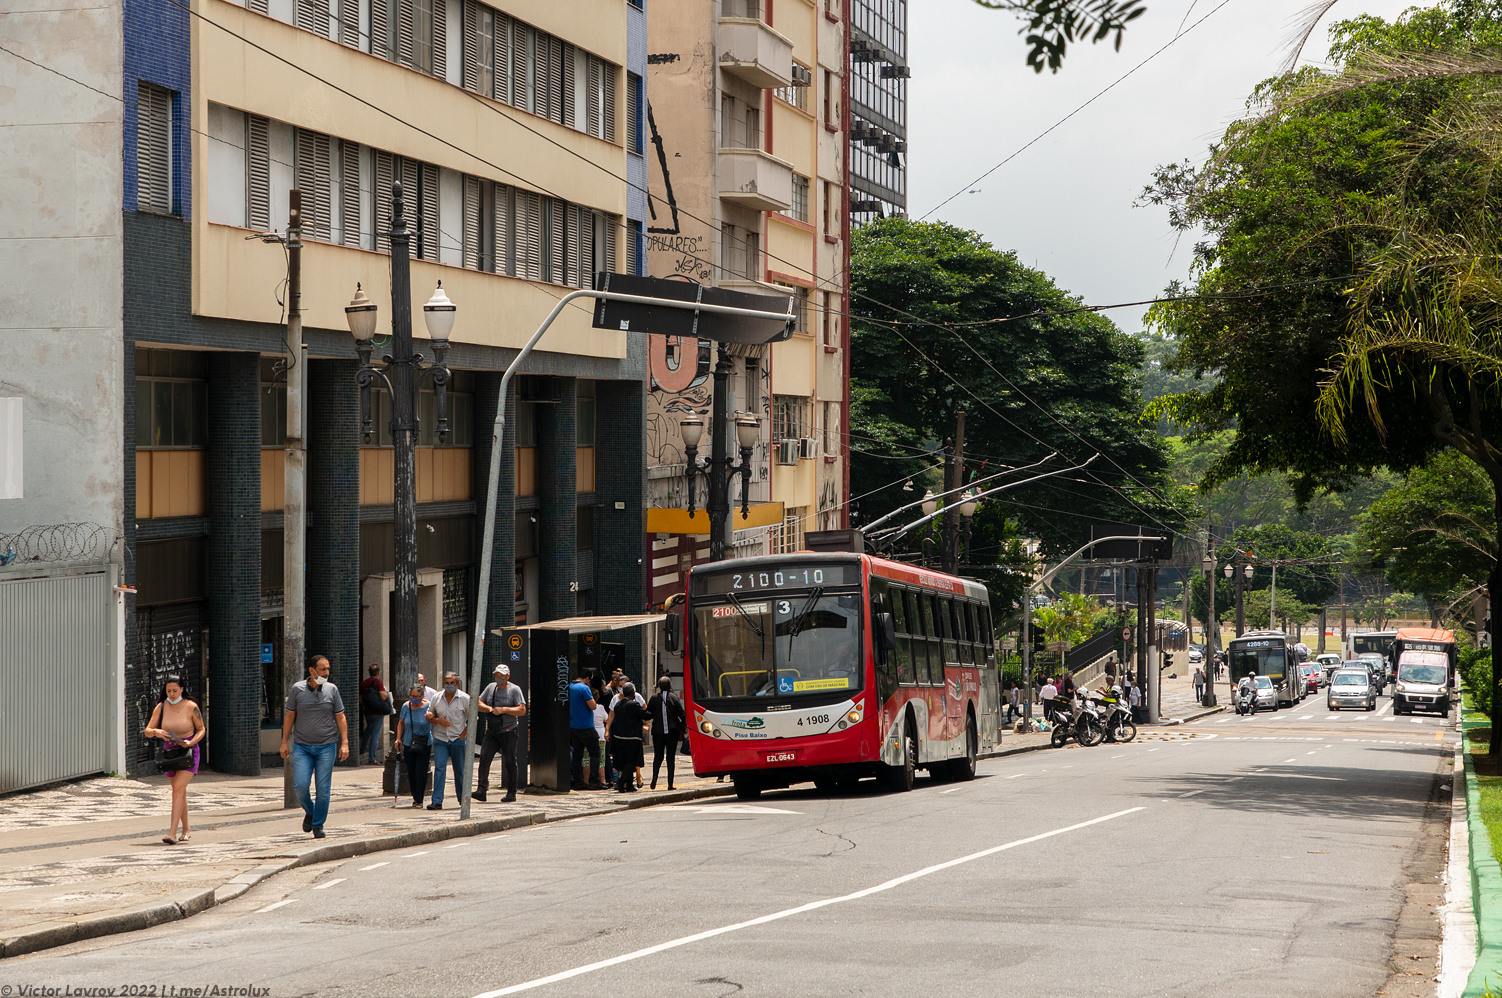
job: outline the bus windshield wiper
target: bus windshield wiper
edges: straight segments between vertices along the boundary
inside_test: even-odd
[[[737,597],[732,593],[725,593],[727,600],[736,608],[738,612],[748,623],[753,630],[762,640],[761,655],[765,659],[765,642],[766,638],[764,630],[746,610]]]
[[[793,641],[800,632],[804,621],[809,612],[823,594],[823,587],[815,587],[811,592],[794,620],[789,632],[789,641],[788,656],[791,663]]]

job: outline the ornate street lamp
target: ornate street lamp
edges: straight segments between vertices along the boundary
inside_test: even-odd
[[[422,310],[432,346],[433,363],[425,365],[423,355],[413,351],[410,281],[410,234],[405,216],[402,185],[393,184],[390,240],[392,304],[391,352],[383,356],[379,364],[372,364],[373,338],[377,322],[377,308],[358,283],[355,296],[346,308],[346,317],[361,364],[354,378],[361,391],[362,430],[367,444],[372,439],[371,388],[379,382],[391,400],[390,432],[394,455],[395,598],[393,607],[394,657],[393,688],[406,689],[418,672],[416,488],[415,454],[418,428],[418,394],[423,381],[431,381],[436,397],[438,439],[445,440],[448,428],[446,387],[451,375],[444,362],[457,310],[440,285]]]
[[[736,439],[741,454],[738,465],[731,462],[725,446],[725,417],[719,405],[720,396],[717,391],[711,456],[706,467],[701,468],[698,459],[698,446],[702,438],[704,423],[702,416],[692,416],[681,419],[679,425],[686,456],[685,478],[688,492],[688,510],[691,518],[696,512],[696,479],[702,474],[706,477],[707,487],[705,507],[708,514],[711,546],[711,561],[724,559],[724,544],[731,509],[730,490],[737,476],[741,481],[741,513],[744,518],[749,511],[749,484],[753,468],[752,457],[760,432],[760,421],[754,414],[740,412],[735,419]]]

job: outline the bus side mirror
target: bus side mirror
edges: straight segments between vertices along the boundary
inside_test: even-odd
[[[669,651],[678,651],[680,647],[680,634],[682,626],[682,617],[678,613],[667,614],[665,621],[664,646]]]
[[[895,626],[893,614],[889,612],[883,612],[876,615],[876,621],[881,649],[884,655],[896,650]]]

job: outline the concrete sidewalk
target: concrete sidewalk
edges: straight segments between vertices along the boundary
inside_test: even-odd
[[[7,797],[0,816],[0,959],[98,936],[140,929],[187,916],[239,896],[262,880],[294,867],[575,817],[734,793],[731,783],[693,777],[690,760],[682,758],[675,789],[619,794],[610,791],[522,794],[514,804],[499,803],[500,790],[493,790],[490,803],[473,803],[470,821],[463,821],[451,796],[442,812],[412,809],[409,797],[396,802],[381,794],[381,766],[336,767],[325,841],[301,832],[302,810],[282,808],[283,778],[279,769],[251,778],[204,772],[189,787],[191,843],[163,844],[170,808],[170,791],[166,778],[98,778]],[[1163,704],[1171,725],[1207,713],[1195,703],[1185,681],[1182,691],[1165,689]],[[1007,731],[993,757],[1047,748],[1049,732],[1018,735]]]

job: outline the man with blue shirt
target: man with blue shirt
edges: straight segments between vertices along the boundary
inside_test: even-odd
[[[568,687],[571,760],[571,786],[573,790],[604,789],[603,783],[597,781],[600,764],[600,747],[594,724],[594,712],[596,704],[592,691],[584,676],[580,675]],[[596,777],[596,782],[586,784],[583,769],[585,751],[589,756],[589,774]]]

